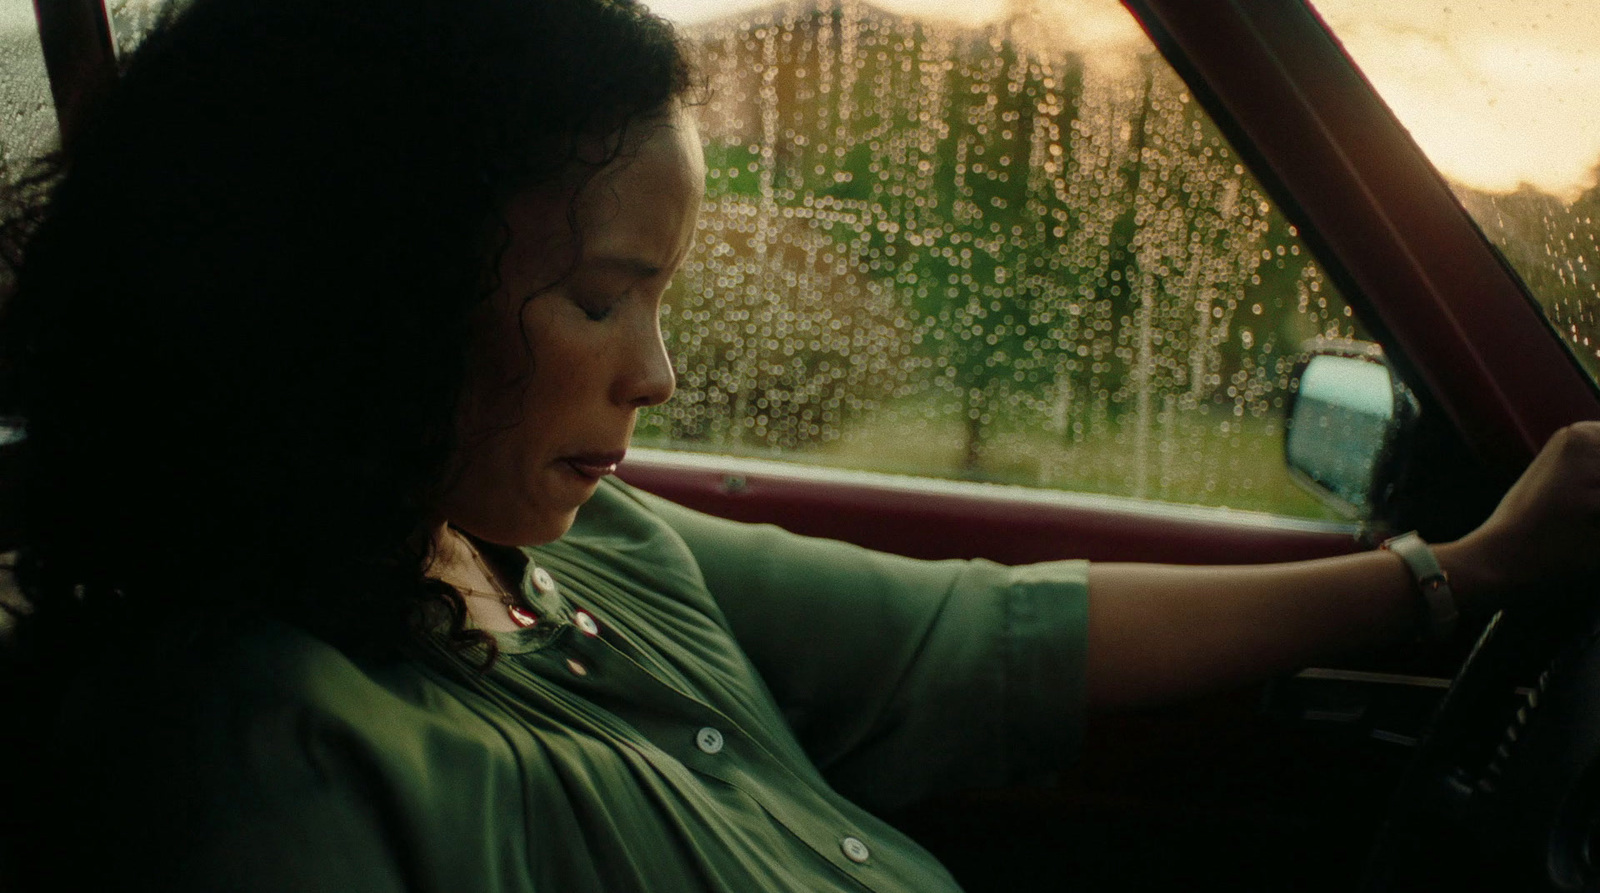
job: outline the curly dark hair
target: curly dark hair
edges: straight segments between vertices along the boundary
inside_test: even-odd
[[[631,0],[197,0],[153,31],[62,161],[40,216],[19,207],[26,242],[0,325],[0,411],[24,420],[18,577],[41,630],[162,616],[176,610],[222,617],[237,609],[266,610],[353,652],[394,653],[413,635],[418,617],[447,618],[459,645],[474,642],[458,592],[425,575],[432,546],[423,532],[450,458],[470,339],[469,315],[495,288],[491,271],[507,237],[502,211],[513,195],[536,189],[568,189],[628,148],[627,129],[688,95],[693,74],[671,26]]]

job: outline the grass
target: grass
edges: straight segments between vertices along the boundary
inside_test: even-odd
[[[1002,419],[990,428],[976,468],[962,469],[966,431],[955,411],[932,397],[917,397],[894,403],[845,427],[836,439],[793,450],[725,447],[640,437],[641,445],[757,456],[817,465],[960,480],[972,480],[1257,511],[1311,519],[1343,519],[1292,481],[1282,458],[1282,421],[1274,417],[1235,416],[1231,406],[1203,406],[1187,411],[1153,412],[1142,435],[1133,413],[1090,420],[1079,432],[1052,430],[1049,424]]]

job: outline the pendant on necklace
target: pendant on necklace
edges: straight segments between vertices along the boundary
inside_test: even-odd
[[[508,615],[512,621],[520,627],[527,628],[535,626],[538,622],[537,616],[519,604],[509,603],[506,606]]]

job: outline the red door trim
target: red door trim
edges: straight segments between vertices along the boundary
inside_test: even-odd
[[[922,558],[985,558],[1010,565],[1073,557],[1101,561],[1146,561],[1179,564],[1247,563],[1300,560],[1348,553],[1362,548],[1357,525],[1283,518],[1262,513],[1163,504],[1150,501],[859,472],[699,454],[634,449],[618,473],[625,481],[700,511],[740,521],[777,524],[796,533],[844,540],[878,550]]]

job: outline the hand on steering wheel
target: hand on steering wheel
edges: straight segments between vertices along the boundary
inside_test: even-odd
[[[1600,812],[1600,618],[1594,581],[1600,570],[1600,422],[1581,422],[1555,434],[1482,527],[1438,551],[1469,612],[1483,614],[1500,607],[1453,682],[1394,801],[1371,860],[1363,887],[1367,892],[1412,889],[1556,890],[1600,890],[1600,850],[1591,856],[1589,844]]]
[[[1480,606],[1504,606],[1503,596],[1538,597],[1538,587],[1600,574],[1600,421],[1578,423],[1556,432],[1509,491],[1488,520],[1460,541],[1441,547],[1459,594]]]

